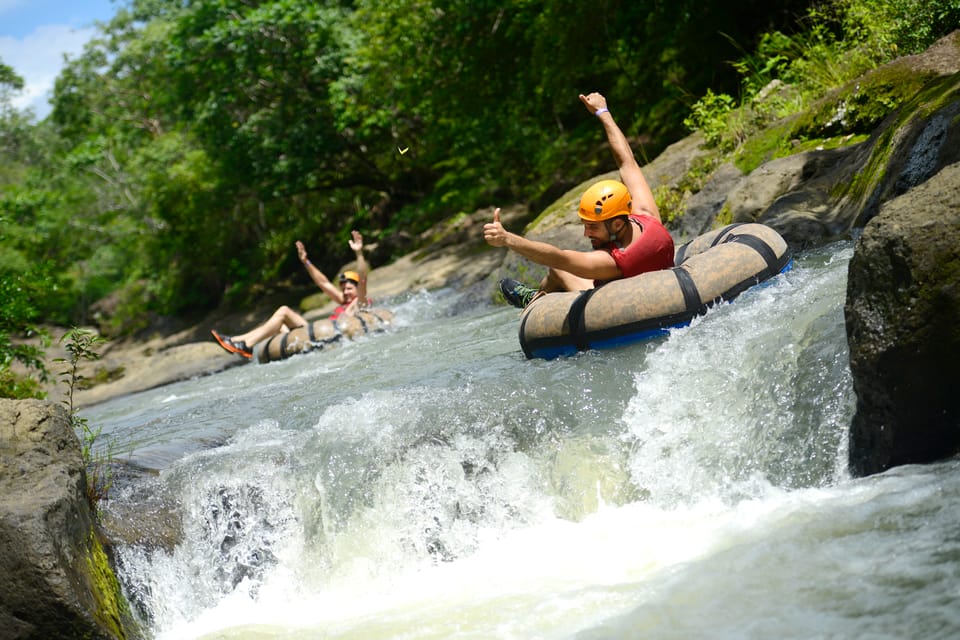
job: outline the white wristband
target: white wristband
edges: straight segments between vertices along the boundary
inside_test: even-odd
[[[603,113],[609,113],[609,109],[605,107],[602,108],[598,109],[597,109],[594,114],[594,115],[598,117]]]

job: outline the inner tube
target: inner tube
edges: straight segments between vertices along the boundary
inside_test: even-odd
[[[256,359],[260,364],[285,359],[298,354],[325,349],[338,344],[345,338],[352,339],[359,336],[386,330],[392,323],[394,314],[387,309],[370,308],[361,310],[354,315],[342,315],[336,319],[324,318],[313,321],[304,326],[293,329],[288,332],[278,334],[256,346]]]
[[[586,291],[549,293],[535,300],[523,312],[519,332],[520,345],[527,358],[552,358],[574,354],[581,350],[609,348],[652,338],[667,333],[669,329],[684,326],[716,303],[732,300],[749,288],[791,268],[791,254],[786,241],[771,227],[757,223],[738,223],[704,234],[677,248],[674,268],[645,273],[634,277],[616,280]]]

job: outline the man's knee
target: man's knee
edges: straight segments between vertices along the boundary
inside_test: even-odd
[[[548,271],[546,275],[543,279],[541,283],[541,288],[556,287],[560,282],[557,276],[555,269],[551,267]]]
[[[541,285],[541,289],[549,292],[568,290],[565,278],[561,275],[564,273],[553,268],[550,268]]]
[[[581,291],[593,288],[593,281],[588,279],[577,276],[565,271],[554,269],[550,269],[545,280],[547,285],[544,289],[548,291]]]

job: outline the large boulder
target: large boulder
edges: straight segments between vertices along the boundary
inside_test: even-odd
[[[778,135],[793,137],[799,146],[804,138],[838,140],[829,125],[835,120],[843,125],[843,140],[862,141],[833,148],[816,148],[770,159],[739,178],[723,165],[706,183],[704,192],[715,191],[709,208],[704,209],[691,197],[686,215],[726,211],[733,222],[760,222],[775,227],[794,249],[816,246],[843,236],[871,220],[883,203],[926,181],[943,167],[960,160],[960,30],[939,41],[922,54],[901,57],[823,96],[803,113],[779,125]],[[696,232],[712,222],[708,214],[705,220],[697,219]],[[745,146],[766,144],[765,136],[757,136]]]
[[[960,162],[946,167],[925,183],[884,204],[879,213],[864,229],[850,263],[845,314],[857,408],[850,430],[850,469],[856,476],[876,473],[897,465],[934,461],[960,452],[960,395],[957,382],[960,378]]]
[[[61,405],[38,401],[0,399],[0,576],[0,636],[7,639],[113,639],[130,637],[125,627],[129,610],[96,531],[94,516],[86,496],[86,481],[79,442],[71,427],[68,414]]]

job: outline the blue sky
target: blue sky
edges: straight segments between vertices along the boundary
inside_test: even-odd
[[[83,46],[94,34],[94,21],[108,21],[125,2],[121,0],[0,0],[0,59],[25,80],[26,86],[14,99],[14,106],[21,109],[30,107],[40,120],[50,112],[48,101],[54,82],[61,68],[64,53],[75,59],[82,51]]]

